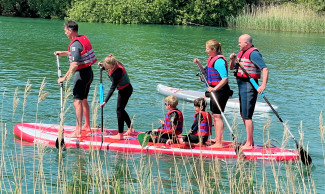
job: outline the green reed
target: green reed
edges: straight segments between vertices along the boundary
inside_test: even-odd
[[[325,17],[324,13],[317,13],[316,11],[302,5],[292,4],[284,4],[282,5],[258,6],[246,7],[241,15],[234,17],[229,17],[227,20],[228,26],[231,28],[247,29],[270,30],[281,31],[304,32],[308,32],[325,33]]]
[[[243,159],[224,160],[224,159],[172,155],[139,153],[115,152],[91,149],[87,150],[68,149],[62,152],[54,148],[49,148],[42,144],[34,143],[33,161],[24,159],[24,151],[23,140],[18,141],[22,144],[13,152],[6,152],[6,145],[7,129],[1,118],[1,130],[0,191],[6,193],[133,193],[235,193],[317,193],[310,167],[303,166],[300,161],[277,162],[272,160],[250,161]],[[268,129],[271,121],[267,120],[263,130],[263,142],[270,142]],[[55,168],[45,166],[44,160],[48,160],[49,156],[53,157],[57,164]],[[324,128],[321,112],[319,122],[322,146],[324,143]],[[28,81],[26,91],[29,95],[31,86]],[[27,163],[33,163],[33,168],[26,167]],[[28,95],[24,93],[24,102],[27,102]],[[284,140],[286,143],[288,137],[284,133]],[[232,126],[237,126],[235,118]],[[95,94],[92,100],[97,102]],[[303,127],[301,123],[300,133]],[[239,131],[235,127],[233,131]],[[33,184],[27,184],[32,180]],[[45,89],[42,84],[41,90]],[[96,109],[100,107],[91,106]]]

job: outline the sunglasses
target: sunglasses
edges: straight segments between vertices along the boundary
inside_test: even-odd
[[[165,106],[170,106],[166,103],[164,103]]]

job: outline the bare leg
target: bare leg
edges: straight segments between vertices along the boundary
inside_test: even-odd
[[[79,137],[81,135],[82,125],[83,110],[82,105],[82,100],[74,99],[73,104],[75,109],[76,119],[76,128],[74,132],[65,136],[69,137]]]
[[[253,134],[254,128],[252,119],[243,119],[244,124],[246,129],[247,137],[245,145],[241,148],[243,149],[252,149],[254,144],[253,138]]]
[[[82,130],[90,130],[90,112],[89,105],[87,99],[83,99],[82,102],[83,113],[85,118],[85,122],[82,128],[84,129]]]
[[[222,141],[224,130],[224,126],[221,115],[219,114],[213,114],[213,119],[215,131],[215,144],[214,144],[209,147],[214,148],[222,148],[223,144],[222,146]]]

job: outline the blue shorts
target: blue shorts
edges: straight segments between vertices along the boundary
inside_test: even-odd
[[[258,94],[256,90],[247,78],[238,78],[237,76],[237,81],[239,93],[240,108],[240,112],[243,119],[252,119]],[[258,82],[258,80],[254,80],[256,81],[257,84]]]

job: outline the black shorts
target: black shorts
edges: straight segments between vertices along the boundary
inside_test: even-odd
[[[195,143],[199,143],[200,141],[200,136],[198,136],[191,134],[189,134],[185,136],[184,135],[183,140],[184,142]],[[206,144],[204,143],[208,140],[208,136],[202,136],[202,144]]]
[[[88,67],[78,70],[75,71],[74,82],[73,94],[74,98],[80,100],[87,99],[90,88],[90,86],[93,80],[93,72],[91,67],[92,66]]]
[[[230,89],[230,88],[228,84],[227,84],[215,92],[214,93],[222,110],[223,113],[231,92]],[[210,95],[210,109],[213,114],[221,114],[221,112],[218,107],[216,103],[211,94]]]

